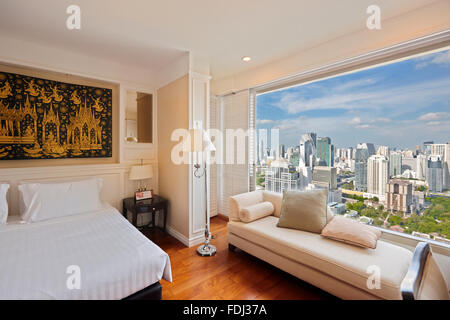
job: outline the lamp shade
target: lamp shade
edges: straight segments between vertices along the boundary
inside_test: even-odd
[[[183,151],[188,152],[199,152],[214,151],[216,150],[214,145],[211,141],[209,136],[205,130],[199,129],[190,129],[189,134],[185,141],[183,148]]]
[[[148,179],[153,177],[153,173],[152,166],[150,165],[140,165],[138,166],[132,166],[130,172],[129,176],[129,180],[139,180]]]

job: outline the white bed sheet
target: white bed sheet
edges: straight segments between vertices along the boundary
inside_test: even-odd
[[[169,255],[148,239],[133,226],[115,209],[109,206],[98,211],[48,220],[40,222],[24,224],[17,223],[0,226],[0,299],[122,299],[162,279],[172,281],[171,269]],[[80,289],[69,289],[67,285],[68,278],[75,274],[66,272],[70,265],[80,266]]]

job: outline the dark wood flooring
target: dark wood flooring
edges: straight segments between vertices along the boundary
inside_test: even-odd
[[[143,232],[147,237],[169,254],[172,268],[173,283],[161,280],[163,291],[163,299],[222,300],[252,299],[271,300],[327,300],[336,298],[329,294],[278,269],[240,250],[234,252],[228,251],[226,221],[219,217],[213,217],[211,221],[211,229],[215,238],[211,243],[217,247],[217,254],[212,257],[201,257],[196,254],[196,246],[189,248],[185,246],[175,238],[158,230]]]

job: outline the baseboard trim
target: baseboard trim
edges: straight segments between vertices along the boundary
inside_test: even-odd
[[[169,234],[178,240],[186,246],[189,246],[189,239],[185,236],[170,226],[167,226],[167,230]]]
[[[197,236],[189,240],[189,247],[190,247],[201,244],[202,243],[205,241],[205,237],[203,233],[202,235]]]
[[[175,238],[185,245],[185,246],[190,247],[203,243],[205,238],[203,232],[202,234],[192,238],[188,238],[170,226],[166,227],[168,233]]]
[[[217,217],[228,222],[229,221],[229,217],[223,214],[219,213],[218,212]]]

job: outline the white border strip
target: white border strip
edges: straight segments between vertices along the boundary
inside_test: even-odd
[[[327,73],[334,72],[339,73],[339,70],[360,65],[369,63],[373,61],[384,59],[397,54],[406,54],[411,51],[445,42],[446,41],[450,41],[450,29],[447,30],[416,39],[410,40],[405,42],[357,56],[316,68],[297,74],[288,76],[254,87],[257,93],[263,92],[265,93],[278,90],[285,89],[291,86],[299,85],[303,79]],[[282,86],[284,88],[278,88]]]

